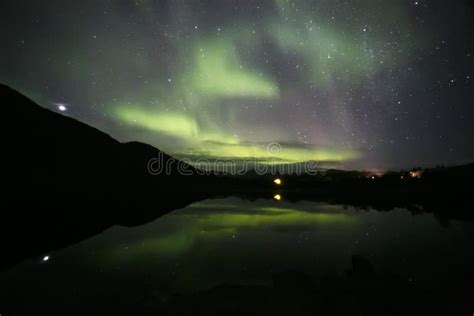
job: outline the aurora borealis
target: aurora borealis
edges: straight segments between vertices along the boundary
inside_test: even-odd
[[[187,1],[183,0],[91,1],[7,1],[0,3],[2,47],[0,51],[0,81],[25,94],[40,104],[101,129],[121,141],[140,140],[175,155],[188,158],[257,158],[261,161],[268,159],[267,144],[276,142],[282,145],[277,157],[283,162],[300,162],[312,160],[342,168],[393,168],[438,164],[457,164],[474,160],[474,150],[469,135],[474,135],[473,59],[474,41],[473,3],[469,0],[451,1],[367,0],[341,1],[266,0],[262,1],[227,0]]]

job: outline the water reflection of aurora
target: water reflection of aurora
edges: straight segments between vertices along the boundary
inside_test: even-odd
[[[326,205],[315,205],[307,209],[287,203],[270,203],[266,206],[261,206],[250,204],[246,205],[230,204],[219,201],[208,201],[195,204],[185,210],[176,212],[168,215],[161,220],[176,222],[176,230],[168,232],[162,235],[142,240],[135,244],[129,245],[129,249],[137,254],[150,252],[170,255],[173,254],[178,255],[190,249],[194,244],[225,238],[235,238],[240,233],[246,231],[284,231],[290,229],[313,229],[321,225],[350,225],[357,221],[355,217],[342,213],[337,208]]]
[[[281,256],[281,251],[295,251],[294,246],[303,241],[309,231],[334,231],[355,225],[358,219],[346,212],[339,206],[305,202],[294,204],[285,201],[259,200],[253,202],[236,199],[210,200],[194,204],[184,209],[173,212],[146,226],[126,231],[121,230],[118,238],[109,236],[114,242],[99,242],[101,250],[97,252],[98,256],[93,264],[106,265],[113,271],[117,264],[121,266],[121,273],[125,272],[127,266],[132,269],[131,273],[138,273],[134,270],[138,264],[143,270],[153,274],[165,284],[177,288],[179,292],[206,288],[223,280],[231,280],[241,273],[243,268],[246,272],[261,270],[260,266],[269,258],[273,258],[275,266],[279,266],[278,261],[291,259]],[[259,274],[258,279],[268,277],[265,273]],[[301,254],[293,257],[299,258]]]

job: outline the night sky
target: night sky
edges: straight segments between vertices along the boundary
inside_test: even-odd
[[[473,82],[474,24],[474,1],[347,0],[293,1],[198,0],[126,1],[2,0],[0,4],[0,81],[20,91],[43,106],[85,122],[122,141],[140,140],[183,158],[219,157],[267,159],[267,143],[278,142],[282,146],[278,158],[286,162],[319,161],[323,165],[347,168],[370,169],[459,164],[474,161],[474,86]]]

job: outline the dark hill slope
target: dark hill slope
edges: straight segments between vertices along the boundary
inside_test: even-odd
[[[151,175],[147,170],[147,165],[150,159],[160,157],[164,163],[173,158],[148,145],[136,142],[122,144],[103,132],[73,119],[41,107],[19,93],[3,85],[0,85],[0,99],[5,140],[2,147],[4,183],[8,183],[10,197],[14,196],[23,198],[37,196],[43,198],[51,194],[58,196],[64,195],[73,197],[78,195],[88,198],[102,198],[112,195],[121,197],[145,191],[162,192],[171,192],[195,189],[195,177],[181,177],[176,170],[172,170],[171,176]],[[191,165],[186,168],[192,169]]]
[[[196,176],[181,176],[175,168],[170,174],[152,175],[146,170],[149,160],[159,157],[164,164],[173,158],[148,145],[136,142],[122,144],[101,131],[73,119],[43,108],[24,96],[4,85],[0,85],[1,124],[3,128],[1,177],[2,183],[2,211],[0,215],[0,248],[4,251],[6,259],[0,262],[0,269],[10,266],[25,258],[66,246],[94,235],[116,224],[131,226],[148,222],[172,210],[183,207],[207,196],[206,179]],[[193,168],[181,162],[189,171]]]

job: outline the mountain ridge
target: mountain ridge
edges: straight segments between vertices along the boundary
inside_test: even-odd
[[[31,195],[43,195],[48,192],[69,195],[72,191],[93,198],[113,193],[127,194],[131,192],[148,191],[181,191],[186,188],[192,189],[193,177],[181,177],[176,170],[167,175],[165,182],[163,176],[152,175],[147,171],[148,160],[161,156],[162,163],[175,158],[150,145],[135,141],[122,143],[98,129],[71,118],[42,107],[8,86],[0,84],[0,101],[6,112],[3,127],[12,134],[3,145],[4,158],[6,158],[4,180],[10,184],[11,193],[26,192]],[[192,166],[186,165],[192,171]]]

